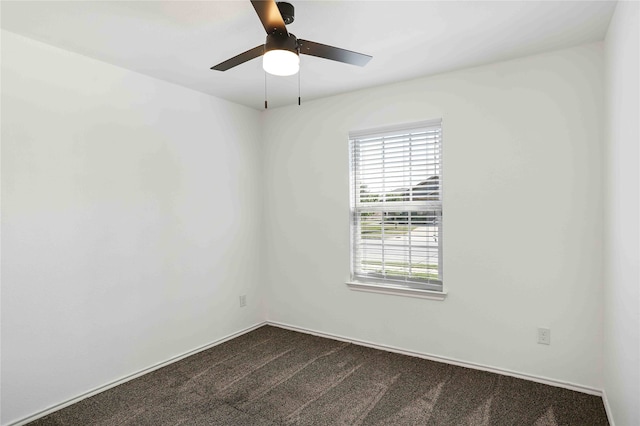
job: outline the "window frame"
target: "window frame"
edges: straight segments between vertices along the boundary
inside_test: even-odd
[[[349,216],[350,242],[349,246],[350,260],[350,280],[346,283],[352,290],[356,290],[442,300],[446,297],[443,270],[443,144],[443,132],[442,119],[434,119],[349,132],[349,181],[350,185]],[[380,138],[410,133],[417,130],[438,128],[439,132],[437,170],[439,195],[437,200],[403,201],[402,205],[397,205],[402,209],[395,210],[393,205],[369,206],[364,210],[358,196],[360,192],[358,187],[357,166],[354,157],[358,140],[368,138]],[[393,211],[410,216],[413,211],[435,212],[436,217],[438,242],[437,252],[438,256],[438,279],[424,281],[395,279],[382,276],[377,277],[372,273],[366,274],[358,273],[358,268],[356,264],[356,252],[359,248],[357,231],[361,229],[357,218],[363,211],[376,210],[383,211]],[[381,229],[385,228],[383,220]],[[409,190],[413,192],[413,184]]]

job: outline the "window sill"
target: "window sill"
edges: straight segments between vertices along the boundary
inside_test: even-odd
[[[442,301],[447,298],[447,291],[439,292],[435,291],[406,288],[401,288],[393,286],[387,286],[383,284],[371,284],[359,282],[352,282],[346,282],[346,284],[351,290],[385,294],[419,298]]]

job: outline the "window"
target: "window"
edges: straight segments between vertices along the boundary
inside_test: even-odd
[[[398,289],[442,291],[442,173],[441,120],[437,120],[364,131],[349,132],[350,154],[351,216],[351,282],[368,283],[387,289]]]

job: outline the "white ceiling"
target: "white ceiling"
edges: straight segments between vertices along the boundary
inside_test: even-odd
[[[349,91],[571,46],[603,39],[615,6],[612,1],[508,1],[504,2],[378,1],[313,1],[291,0],[296,10],[296,19],[287,29],[298,37],[372,55],[373,59],[364,68],[302,55],[300,80],[303,101]],[[264,103],[265,76],[258,58],[225,72],[213,71],[209,67],[264,42],[265,32],[249,0],[233,1],[1,1],[1,28],[65,49],[254,108],[261,109]],[[267,76],[269,107],[297,103],[298,77]]]

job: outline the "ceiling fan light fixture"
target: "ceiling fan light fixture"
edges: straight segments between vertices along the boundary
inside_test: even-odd
[[[299,70],[299,62],[300,64],[298,53],[290,50],[276,49],[267,51],[263,56],[263,68],[267,73],[278,76],[290,76],[296,74]]]
[[[267,34],[264,45],[257,46],[218,64],[210,68],[219,71],[225,71],[258,57],[263,56],[263,69],[268,73],[278,76],[290,76],[299,72],[300,64],[299,54],[303,54],[353,65],[364,66],[372,57],[367,55],[303,39],[297,39],[295,35],[288,32],[286,25],[292,23],[295,17],[295,8],[289,3],[284,1],[264,0],[251,0],[251,3]]]

